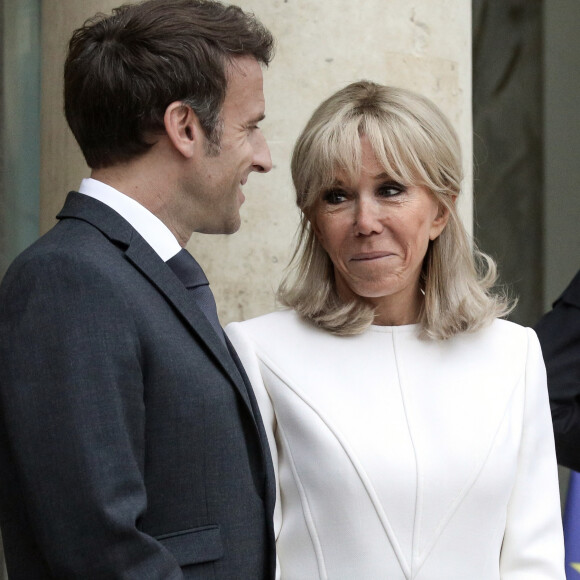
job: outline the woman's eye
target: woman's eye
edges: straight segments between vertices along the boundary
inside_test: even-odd
[[[327,203],[333,205],[338,204],[346,200],[346,194],[343,190],[337,189],[332,189],[324,192],[322,199]]]
[[[383,197],[392,197],[404,192],[406,188],[402,185],[397,183],[387,183],[381,186],[377,189],[379,195]]]

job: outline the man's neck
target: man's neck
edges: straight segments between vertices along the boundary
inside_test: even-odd
[[[91,177],[113,188],[136,201],[152,213],[168,227],[176,238],[181,246],[185,247],[191,236],[191,232],[185,230],[172,209],[172,199],[173,187],[167,171],[160,168],[156,170],[156,164],[141,158],[130,162],[100,169],[96,169],[91,172]]]

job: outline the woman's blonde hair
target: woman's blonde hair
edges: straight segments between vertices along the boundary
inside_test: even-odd
[[[449,221],[440,236],[430,243],[423,263],[421,282],[425,297],[419,320],[424,338],[446,339],[460,332],[473,332],[513,309],[505,294],[490,292],[497,278],[495,262],[472,245],[457,213],[454,198],[461,193],[462,170],[460,146],[457,135],[447,118],[430,100],[409,90],[379,85],[368,81],[361,81],[349,85],[326,100],[315,111],[296,143],[291,166],[298,206],[302,212],[297,244],[290,268],[278,291],[279,301],[319,326],[341,336],[362,333],[374,320],[374,308],[363,299],[346,303],[341,300],[336,289],[333,264],[314,233],[311,223],[320,194],[335,182],[337,170],[355,179],[361,172],[361,136],[366,136],[377,159],[391,179],[403,184],[427,187],[435,197],[449,212]]]

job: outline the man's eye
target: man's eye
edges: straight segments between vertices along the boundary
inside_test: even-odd
[[[342,190],[338,189],[331,189],[324,192],[322,198],[327,204],[335,205],[345,201],[346,197],[346,193]]]

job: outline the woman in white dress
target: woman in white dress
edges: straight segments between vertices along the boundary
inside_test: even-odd
[[[297,141],[292,162],[292,174],[303,219],[294,271],[281,287],[280,298],[289,309],[228,326],[227,331],[255,388],[269,436],[277,474],[278,492],[275,516],[279,576],[284,580],[564,580],[563,547],[556,463],[544,365],[535,332],[501,319],[510,309],[507,298],[490,290],[496,277],[493,261],[472,247],[455,210],[462,176],[459,142],[449,122],[432,102],[414,93],[364,81],[347,86],[320,105]]]

